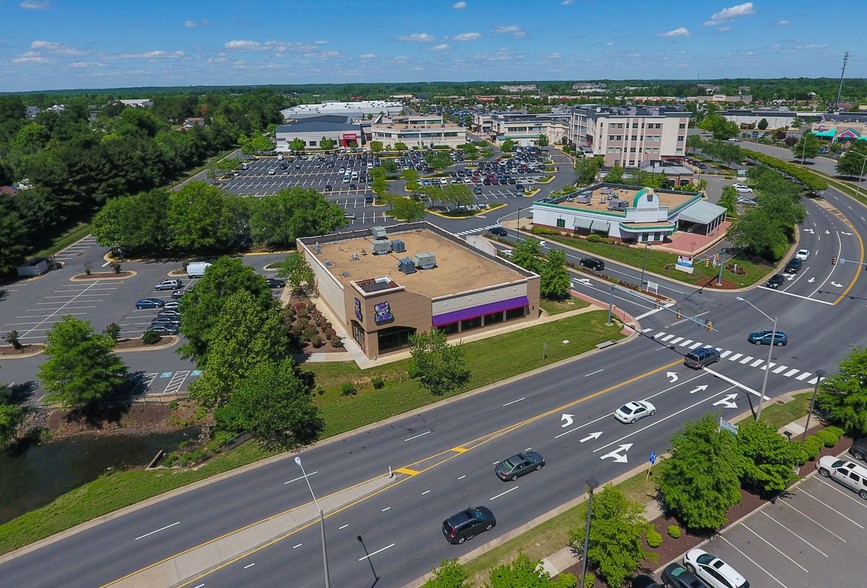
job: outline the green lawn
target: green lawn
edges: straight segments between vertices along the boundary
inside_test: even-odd
[[[589,303],[574,297],[571,297],[563,301],[557,301],[545,299],[540,299],[540,307],[550,315],[554,315],[575,310],[577,310],[588,307]]]
[[[67,247],[89,235],[91,230],[91,225],[88,223],[80,223],[54,238],[48,246],[36,253],[36,256],[47,257],[55,254],[61,250]]]

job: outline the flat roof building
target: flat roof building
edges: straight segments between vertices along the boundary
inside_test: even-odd
[[[398,115],[403,109],[402,103],[397,101],[373,100],[361,100],[348,102],[330,101],[314,104],[304,104],[281,110],[284,120],[313,116],[333,114],[340,115],[351,115],[360,113],[364,115],[377,115],[382,114],[386,116]]]
[[[445,122],[440,115],[425,115],[403,116],[372,123],[370,133],[371,141],[380,141],[384,145],[394,145],[399,142],[406,144],[409,148],[433,148],[437,146],[447,146],[453,148],[466,143],[466,130],[456,124]]]
[[[293,141],[299,139],[304,142],[304,148],[319,149],[323,138],[334,140],[336,147],[361,147],[364,135],[361,123],[351,116],[343,115],[321,115],[299,119],[277,127],[275,133],[276,143],[275,152],[288,152]]]
[[[321,300],[330,309],[368,358],[373,358],[409,347],[409,335],[437,328],[452,336],[491,328],[513,321],[531,321],[539,317],[539,276],[502,259],[473,248],[456,236],[426,222],[418,222],[298,239],[297,246],[316,274],[316,286]]]

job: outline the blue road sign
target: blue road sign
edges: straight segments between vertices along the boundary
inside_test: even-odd
[[[651,452],[649,459],[650,463],[653,464],[655,463],[656,457],[657,457],[655,452]]]

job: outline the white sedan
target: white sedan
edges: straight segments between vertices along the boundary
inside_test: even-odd
[[[795,257],[803,261],[808,259],[808,258],[810,254],[809,250],[805,249],[799,249],[796,254]]]
[[[752,193],[752,189],[745,185],[743,184],[737,183],[733,185],[733,186],[737,193]]]
[[[621,422],[629,424],[637,421],[647,416],[653,415],[656,411],[654,405],[646,401],[631,401],[617,409],[614,414],[615,418]]]

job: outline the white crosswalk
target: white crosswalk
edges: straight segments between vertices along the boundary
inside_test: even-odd
[[[770,368],[772,373],[781,375],[787,378],[795,377],[796,380],[812,385],[816,384],[817,378],[813,372],[809,372],[772,362],[768,365],[765,359],[760,359],[752,356],[734,352],[717,347],[721,358],[744,365],[764,370]],[[693,350],[699,347],[713,347],[713,346],[661,331],[654,333],[652,328],[644,328],[641,332],[655,340],[671,346],[675,345]]]
[[[462,236],[487,231],[500,225],[493,224],[485,227],[476,228],[463,231],[454,234],[458,236]]]

